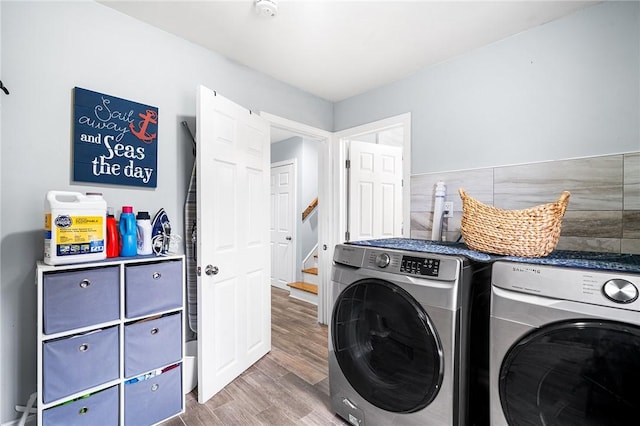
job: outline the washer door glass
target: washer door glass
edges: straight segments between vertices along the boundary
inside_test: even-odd
[[[599,425],[629,425],[632,418],[638,420],[638,409],[640,405],[640,327],[612,321],[596,321],[586,320],[556,323],[537,330],[524,337],[511,348],[504,359],[500,372],[499,389],[502,408],[509,425]]]
[[[407,413],[418,411],[426,406],[435,398],[442,384],[444,364],[441,344],[429,317],[420,304],[407,292],[395,284],[375,279],[365,279],[351,284],[337,297],[332,317],[332,342],[335,355],[342,372],[353,388],[364,398],[373,405],[392,412]]]

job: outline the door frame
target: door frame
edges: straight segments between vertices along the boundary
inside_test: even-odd
[[[318,214],[318,277],[319,281],[318,294],[318,322],[325,325],[329,323],[333,304],[331,293],[331,271],[335,246],[343,242],[347,226],[346,207],[344,201],[346,197],[346,172],[345,163],[347,156],[347,150],[345,138],[387,129],[401,124],[404,130],[403,137],[403,236],[410,237],[410,195],[411,157],[411,112],[406,113],[336,132],[331,132],[261,111],[260,115],[270,122],[272,127],[282,128],[316,140],[320,143],[319,152],[319,162],[318,191],[320,203]]]
[[[403,126],[403,155],[402,159],[403,169],[403,213],[402,236],[410,238],[410,202],[411,194],[410,187],[411,165],[411,113],[409,112],[340,131],[333,134],[333,145],[338,148],[334,150],[333,165],[337,172],[335,177],[333,191],[336,208],[335,216],[338,229],[335,229],[336,241],[345,242],[345,234],[348,228],[347,191],[348,186],[346,163],[349,150],[348,139],[362,135],[380,131],[401,125]]]
[[[333,250],[338,241],[335,237],[335,224],[333,212],[335,196],[332,192],[335,172],[332,159],[334,155],[333,133],[298,122],[261,111],[260,115],[270,122],[271,126],[291,131],[319,142],[318,157],[319,164],[318,170],[323,172],[318,174],[318,196],[319,200],[318,215],[318,305],[317,314],[319,323],[328,324],[331,312],[330,276],[333,259]]]
[[[292,260],[290,267],[291,275],[293,281],[297,281],[296,265],[297,255],[297,223],[296,219],[297,199],[298,182],[297,181],[297,160],[295,158],[271,163],[271,168],[289,165],[292,165],[293,173],[292,171],[293,179],[293,198],[289,212],[292,224],[292,238],[291,249],[293,253]]]

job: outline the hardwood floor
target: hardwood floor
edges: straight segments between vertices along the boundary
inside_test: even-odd
[[[348,425],[342,419],[332,413],[329,402],[327,327],[318,324],[316,306],[288,297],[287,291],[272,287],[272,350],[260,360],[206,403],[201,405],[197,401],[197,388],[186,396],[186,412],[162,424],[164,426],[256,425]]]

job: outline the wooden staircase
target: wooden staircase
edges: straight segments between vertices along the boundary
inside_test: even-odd
[[[318,273],[318,254],[316,245],[314,249],[308,253],[302,263],[302,281],[299,281],[287,284],[290,289],[290,297],[305,301],[318,306],[318,286],[319,282]],[[307,218],[318,206],[318,198],[316,197],[301,214],[303,223]]]
[[[310,267],[308,268],[302,269],[302,275],[303,281],[300,281],[287,284],[290,289],[290,297],[291,297],[308,302],[317,306],[318,302],[318,267]]]

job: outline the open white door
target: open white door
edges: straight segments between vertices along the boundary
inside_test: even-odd
[[[197,112],[197,259],[198,277],[198,402],[204,403],[271,349],[269,214],[270,155],[269,136],[269,124],[263,118],[201,86],[198,91]]]
[[[295,165],[293,161],[288,163],[278,163],[271,166],[271,224],[270,228],[271,238],[271,285],[287,290],[287,285],[295,281],[294,269],[295,265],[295,230],[296,184]]]
[[[403,214],[402,189],[402,158],[403,148],[398,146],[382,145],[351,140],[350,145],[349,194],[349,240],[358,240],[397,237],[402,237]]]

